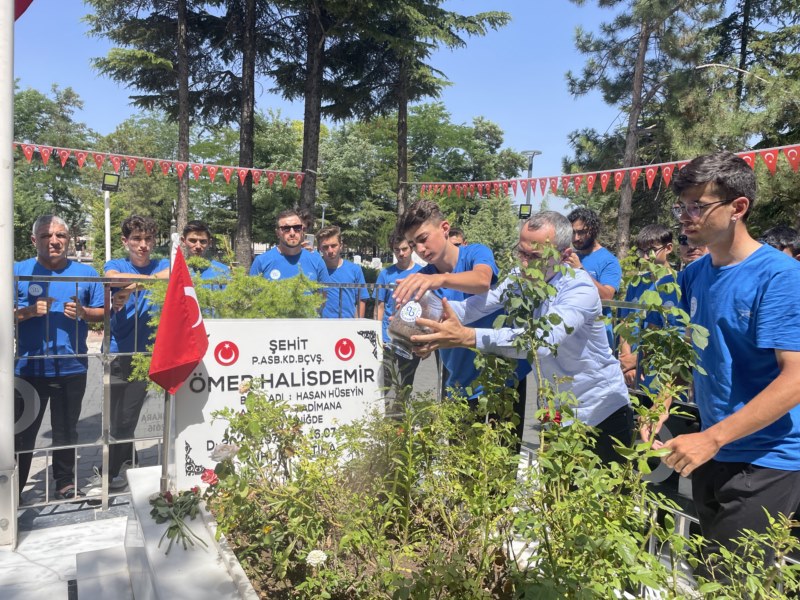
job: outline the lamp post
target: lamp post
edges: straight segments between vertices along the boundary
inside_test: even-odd
[[[322,209],[321,224],[321,228],[325,228],[325,210],[328,205],[328,203],[324,202],[320,202],[319,205]]]
[[[115,173],[104,173],[101,188],[104,193],[104,204],[105,248],[105,262],[111,261],[111,245],[110,222],[110,192],[116,192],[119,188],[120,175]]]
[[[532,187],[531,182],[534,157],[538,155],[542,154],[542,152],[538,150],[526,150],[521,152],[521,154],[529,158],[528,165],[528,170],[527,174],[528,184],[526,191],[526,204],[531,204],[531,196],[532,192],[531,187]]]

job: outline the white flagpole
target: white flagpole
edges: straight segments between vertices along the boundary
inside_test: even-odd
[[[174,452],[172,436],[172,424],[174,396],[165,390],[164,393],[163,430],[162,445],[162,471],[160,481],[160,491],[163,493],[170,489],[170,464]],[[170,277],[171,277],[176,254],[180,250],[179,237],[174,219],[171,226]]]

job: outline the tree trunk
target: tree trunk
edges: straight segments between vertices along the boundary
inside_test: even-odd
[[[305,174],[301,189],[300,200],[300,208],[314,215],[320,136],[322,89],[324,68],[324,55],[325,35],[322,24],[322,7],[317,0],[309,0],[308,9],[306,63],[306,75],[304,97],[304,120],[302,168]]]
[[[408,142],[408,106],[407,73],[405,60],[401,60],[398,88],[397,151],[397,212],[398,218],[404,214],[408,207],[408,158],[407,154]]]
[[[643,22],[640,28],[639,41],[634,68],[633,83],[623,162],[623,168],[635,166],[638,143],[638,126],[643,106],[643,92],[645,61],[651,33],[649,23]],[[616,249],[618,258],[622,259],[626,256],[630,243],[630,221],[632,213],[632,206],[633,190],[630,185],[630,175],[626,173],[621,185],[617,228]]]
[[[740,52],[736,85],[736,96],[737,110],[739,107],[743,97],[744,80],[745,72],[747,68],[747,56],[749,40],[751,13],[751,0],[742,0],[742,19],[740,33]]]
[[[178,138],[177,161],[188,163],[189,155],[190,112],[189,99],[189,72],[187,42],[187,11],[186,0],[177,0],[177,50],[178,64],[177,68],[178,82]],[[176,217],[178,233],[182,231],[188,221],[189,173],[188,169],[178,181],[178,188]]]
[[[242,58],[242,90],[241,97],[239,166],[243,168],[252,168],[254,151],[254,116],[255,74],[255,27],[256,15],[255,0],[246,0],[245,7]],[[243,182],[239,180],[237,191],[237,224],[235,240],[235,250],[236,260],[240,266],[249,269],[252,259],[252,196],[253,192],[252,177],[248,176]]]

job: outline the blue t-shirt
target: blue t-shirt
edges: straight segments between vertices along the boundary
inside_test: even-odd
[[[448,388],[461,389],[470,386],[478,375],[479,371],[474,364],[475,354],[473,350],[464,348],[440,349],[440,357],[449,374],[444,386]],[[492,272],[491,286],[497,282],[497,275],[499,271],[494,259],[492,251],[486,246],[478,243],[459,247],[459,254],[457,263],[452,273],[467,272],[473,270],[476,265],[486,265],[490,267]],[[451,301],[461,301],[473,295],[452,289],[440,288],[436,294]],[[492,327],[494,320],[502,311],[485,316],[470,326],[476,327]],[[423,274],[439,274],[438,269],[432,264],[428,264],[419,271]]]
[[[302,249],[300,253],[296,255],[287,256],[281,253],[276,246],[255,258],[250,270],[250,275],[260,275],[267,279],[274,280],[287,279],[298,275],[301,270],[304,276],[313,281],[324,281],[327,274],[327,269],[324,262],[319,254]]]
[[[360,267],[344,259],[339,267],[332,269],[326,267],[326,275],[322,282],[332,283],[364,284],[362,288],[330,288],[326,289],[327,299],[322,311],[322,318],[353,318],[357,316],[357,300],[365,300],[369,298],[363,271]]]
[[[23,308],[35,304],[38,299],[46,297],[54,298],[47,316],[29,318],[18,324],[19,341],[17,351],[19,358],[15,366],[15,376],[54,377],[87,373],[88,358],[66,358],[26,359],[27,356],[86,354],[88,350],[86,342],[88,330],[86,321],[69,318],[64,315],[64,306],[76,296],[82,305],[92,308],[104,307],[103,285],[98,282],[54,282],[18,281],[16,307]],[[63,269],[56,271],[50,270],[39,263],[36,258],[14,263],[14,276],[45,276],[98,277],[97,271],[90,266],[69,260]]]
[[[596,250],[588,254],[584,254],[578,253],[583,269],[594,279],[601,284],[610,286],[614,288],[615,292],[619,291],[622,275],[622,271],[621,266],[617,258],[608,250],[604,247],[601,247]],[[611,347],[614,348],[613,327],[609,324],[607,327],[607,333]],[[611,317],[611,310],[608,308],[604,308],[602,314],[606,317]]]
[[[390,317],[394,314],[395,308],[395,301],[392,296],[393,290],[384,288],[376,288],[376,301],[384,303],[384,313],[382,323],[382,337],[384,343],[389,343],[391,339],[388,334],[389,322]],[[396,264],[384,269],[379,274],[375,284],[384,285],[394,284],[399,280],[419,271],[422,267],[412,261],[409,269],[403,271],[399,270]]]
[[[229,266],[212,259],[209,267],[202,271],[196,270],[190,268],[190,271],[193,277],[199,274],[201,280],[217,280],[217,282],[204,284],[202,285],[208,289],[217,290],[225,288],[225,284],[218,281],[221,280],[229,280],[231,277],[231,271]]]
[[[780,372],[774,350],[800,351],[800,262],[765,244],[739,264],[714,268],[709,254],[695,261],[683,271],[681,306],[690,315],[691,321],[710,330],[706,349],[696,348],[704,375],[694,370],[695,401],[698,405],[704,430],[716,424],[739,410],[773,381]],[[714,458],[723,462],[743,462],[771,468],[792,471],[800,470],[800,406],[796,406],[768,427],[723,446]]]
[[[111,352],[145,352],[151,342],[150,337],[155,331],[149,324],[151,303],[149,290],[137,290],[130,294],[125,306],[121,310],[111,313],[111,335],[110,348]],[[149,264],[143,267],[137,267],[128,259],[113,259],[107,262],[104,267],[104,272],[116,271],[122,274],[131,274],[152,275],[170,267],[169,259],[164,258],[151,260]]]

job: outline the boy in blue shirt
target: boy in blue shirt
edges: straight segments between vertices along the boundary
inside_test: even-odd
[[[326,276],[322,281],[326,283],[335,283],[358,284],[364,286],[359,288],[345,288],[331,287],[326,290],[326,301],[322,309],[322,318],[363,318],[366,310],[366,301],[369,297],[362,268],[342,258],[341,229],[336,226],[330,226],[320,230],[317,235],[320,251],[326,266]]]
[[[396,231],[389,236],[389,243],[397,262],[379,273],[376,283],[378,286],[395,284],[399,281],[419,271],[422,267],[412,261],[412,250],[404,236]],[[387,350],[384,354],[384,377],[385,385],[392,381],[392,369],[395,369],[399,378],[399,384],[402,389],[413,385],[414,376],[420,360],[419,356],[413,356],[410,360]],[[395,312],[396,303],[392,295],[392,289],[377,287],[375,295],[376,300],[374,318],[382,323],[382,338],[384,344],[390,343],[391,339],[388,334],[389,320]]]
[[[184,227],[180,241],[185,251],[185,256],[188,258],[194,256],[206,259],[210,261],[211,265],[200,273],[200,278],[204,280],[230,279],[230,268],[226,265],[215,260],[206,258],[206,255],[212,246],[212,237],[210,229],[207,224],[199,220],[192,220]]]
[[[800,262],[752,238],[745,223],[756,198],[756,174],[743,159],[726,151],[697,157],[676,173],[672,184],[678,198],[672,209],[691,245],[707,245],[709,253],[688,266],[681,281],[681,306],[690,314],[691,322],[709,329],[708,346],[696,349],[703,372],[695,369],[693,385],[702,423],[701,432],[677,436],[662,445],[672,451],[661,460],[684,476],[692,475],[692,492],[703,536],[710,541],[708,551],[716,553],[722,545],[732,550],[743,529],[765,532],[768,515],[791,515],[800,505],[800,354],[800,305],[797,300],[800,283]],[[649,438],[650,431],[642,430],[643,439]]]
[[[15,436],[15,450],[32,450],[48,403],[50,407],[53,446],[72,445],[78,442],[77,426],[86,385],[88,358],[77,358],[73,355],[87,353],[88,322],[101,322],[104,315],[104,296],[102,283],[94,282],[55,282],[18,281],[15,316],[18,326],[17,360],[14,374],[29,384],[40,399],[39,410],[28,427]],[[38,256],[14,264],[14,276],[48,276],[99,277],[92,267],[67,259],[70,233],[67,224],[58,216],[48,215],[37,218],[33,226],[31,238]],[[52,471],[55,482],[54,498],[62,500],[84,495],[74,486],[75,449],[53,451]],[[32,460],[30,451],[19,455],[19,490],[26,486]],[[15,402],[15,420],[20,420],[28,409],[27,398],[16,397]],[[63,358],[26,358],[45,355],[67,355]]]

